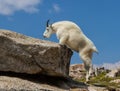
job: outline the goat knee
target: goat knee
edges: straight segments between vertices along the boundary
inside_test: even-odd
[[[85,58],[81,57],[83,61],[85,69],[88,70],[90,69],[88,68],[90,68],[92,64],[90,59],[89,58]]]
[[[67,40],[67,36],[60,38],[59,43],[59,44],[64,45],[65,45]]]

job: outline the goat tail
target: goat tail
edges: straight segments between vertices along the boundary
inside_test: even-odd
[[[99,52],[95,46],[91,49],[94,49],[92,50],[98,54],[99,54]]]

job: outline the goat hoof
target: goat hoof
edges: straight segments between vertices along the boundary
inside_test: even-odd
[[[67,48],[66,45],[62,45],[60,44],[61,47],[65,49]]]

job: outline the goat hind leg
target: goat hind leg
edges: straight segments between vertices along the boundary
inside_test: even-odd
[[[92,62],[90,61],[92,61],[90,57],[85,55],[86,54],[79,53],[82,60],[83,60],[84,66],[86,70],[86,81],[89,81],[90,75],[91,77],[92,69]]]

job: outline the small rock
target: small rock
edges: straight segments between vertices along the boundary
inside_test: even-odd
[[[106,77],[110,77],[114,78],[115,77],[120,76],[120,69],[112,69],[114,70],[110,70],[112,71],[107,74],[106,73]]]
[[[119,83],[120,85],[120,79],[117,79],[110,81],[110,83]]]
[[[84,65],[82,64],[73,64],[75,65],[71,65],[70,68],[69,74],[71,78],[72,77],[74,79],[78,79],[85,78],[85,73],[86,75]]]
[[[90,91],[109,91],[107,88],[103,87],[91,86],[89,86],[88,89]]]

